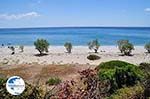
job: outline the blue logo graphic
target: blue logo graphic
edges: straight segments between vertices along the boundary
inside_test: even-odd
[[[18,76],[13,76],[9,78],[6,83],[6,88],[9,93],[13,95],[20,95],[25,89],[25,84],[23,79]]]

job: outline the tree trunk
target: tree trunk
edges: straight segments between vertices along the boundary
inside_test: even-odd
[[[94,49],[95,53],[97,53],[97,49]]]
[[[41,53],[39,54],[42,55],[43,54],[41,50],[37,50]]]
[[[124,52],[124,55],[129,56],[130,56],[130,52]]]
[[[71,53],[71,49],[70,48],[68,52]]]

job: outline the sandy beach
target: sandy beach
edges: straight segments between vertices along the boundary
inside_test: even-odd
[[[35,56],[40,53],[36,50],[34,46],[25,46],[24,48],[24,52],[20,52],[20,51],[19,47],[15,46],[15,54],[11,56],[12,51],[6,47],[0,48],[0,69],[1,73],[9,77],[9,76],[18,75],[25,79],[25,81],[26,81],[32,84],[36,83],[40,76],[40,82],[41,84],[45,84],[45,82],[49,77],[54,76],[60,77],[63,81],[68,80],[74,79],[78,79],[79,76],[78,71],[80,71],[84,70],[88,68],[94,68],[102,62],[104,62],[112,60],[120,60],[132,63],[137,65],[143,62],[145,62],[149,63],[150,61],[150,54],[147,54],[146,51],[143,46],[135,46],[135,50],[133,50],[132,55],[133,56],[122,56],[122,55],[116,46],[101,46],[98,51],[98,53],[94,53],[91,49],[90,51],[87,46],[73,46],[72,53],[70,54],[66,53],[66,49],[62,46],[50,46],[49,49],[48,55],[42,56]],[[95,54],[101,57],[99,58],[101,59],[92,61],[87,59],[87,55]]]
[[[138,64],[142,62],[150,62],[150,55],[146,53],[146,51],[143,46],[135,46],[135,50],[133,50],[132,55],[134,56],[121,56],[121,54],[117,47],[115,46],[101,46],[98,51],[97,55],[101,57],[99,60],[92,61],[87,59],[87,56],[91,54],[96,54],[91,50],[89,50],[87,46],[73,46],[72,53],[70,54],[66,53],[66,49],[62,46],[50,46],[49,49],[48,55],[42,56],[40,57],[35,55],[39,53],[35,48],[34,46],[25,46],[24,48],[24,52],[21,53],[18,47],[16,46],[14,55],[11,55],[11,50],[6,47],[0,48],[0,61],[1,65],[5,65],[26,64],[30,64],[34,63],[39,64],[84,64],[97,65],[101,63],[102,62],[113,60],[121,60],[129,62],[134,64]]]

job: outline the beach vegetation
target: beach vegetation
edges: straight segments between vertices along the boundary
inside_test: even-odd
[[[49,78],[49,79],[46,83],[46,84],[51,85],[56,85],[60,83],[61,83],[61,79],[57,77],[53,77]]]
[[[122,54],[123,53],[125,55],[130,56],[132,51],[133,49],[134,51],[134,48],[133,44],[128,41],[129,40],[119,40],[118,43],[118,47]]]
[[[100,46],[100,44],[98,40],[96,39],[88,43],[88,46],[90,50],[94,50],[95,52],[96,53],[97,53]]]
[[[118,47],[122,54],[123,51],[122,46],[124,43],[128,43],[130,41],[128,40],[119,40],[118,42],[117,40]]]
[[[40,87],[36,85],[37,86],[34,86],[25,82],[26,86],[26,88],[22,94],[20,95],[14,96],[16,95],[12,95],[9,93],[8,92],[6,88],[6,81],[8,81],[0,78],[0,99],[44,99],[42,98],[43,96],[43,91]]]
[[[7,47],[12,51],[11,55],[15,54],[15,48],[16,47],[12,46]]]
[[[144,88],[144,97],[147,97],[145,99],[150,99],[150,74],[149,74],[143,82]],[[149,97],[149,98],[148,98],[148,97]]]
[[[117,60],[115,60],[113,61],[105,62],[100,64],[97,68],[98,72],[98,75],[101,80],[108,80],[111,84],[110,92],[112,93],[113,92],[117,89],[127,86],[128,88],[128,86],[132,86],[136,84],[144,78],[143,70],[142,72],[138,67],[138,66],[125,62]]]
[[[42,99],[42,94],[43,92],[39,86],[37,85],[34,86],[26,82],[25,81],[26,86],[24,87],[26,87],[24,91],[21,95],[16,96],[12,95],[9,93],[8,92],[6,88],[6,84],[8,77],[7,79],[6,75],[2,74],[0,74],[0,99]]]
[[[47,40],[43,39],[37,39],[34,43],[35,47],[40,53],[40,55],[43,55],[43,52],[48,52],[48,50],[49,44]]]
[[[72,47],[72,43],[68,42],[67,41],[64,45],[64,46],[69,54],[70,52],[71,54]]]
[[[6,88],[5,88],[7,80],[3,79],[0,79],[0,97],[4,99],[33,99],[149,99],[150,97],[150,76],[147,76],[146,79],[144,73],[146,68],[147,69],[149,69],[149,63],[141,63],[140,66],[135,65],[131,63],[126,62],[117,60],[112,60],[114,61],[103,62],[98,65],[95,69],[91,68],[86,69],[79,71],[78,79],[64,81],[62,82],[60,78],[56,77],[50,77],[46,82],[46,86],[44,86],[40,84],[37,83],[42,80],[38,80],[34,86],[25,82],[26,86],[25,90],[21,95],[17,96],[13,96],[7,92]],[[144,68],[144,66],[148,67]],[[58,72],[56,69],[54,70]],[[49,86],[52,85],[54,86]]]
[[[150,63],[141,63],[139,66],[140,69],[144,72],[145,76],[144,81],[143,79],[142,83],[144,86],[144,96],[146,97],[150,97]]]
[[[144,95],[145,91],[145,90],[142,84],[141,83],[143,80],[143,75],[142,71],[138,68],[138,66],[122,61],[116,60],[113,61],[105,62],[102,63],[94,69],[87,69],[80,72],[79,71],[80,77],[79,83],[72,80],[70,81],[63,82],[56,88],[60,90],[51,97],[52,98],[56,98],[54,97],[61,98],[82,98],[84,99],[88,97],[88,99],[93,99],[91,98],[98,99],[125,99],[129,99],[127,98],[136,99],[143,97],[148,97]],[[146,90],[146,93],[150,92]]]
[[[146,44],[144,45],[146,46],[144,46],[148,53],[150,53],[150,42]]]
[[[92,55],[87,56],[87,59],[92,60],[96,60],[100,59],[100,57],[96,55],[92,54]]]
[[[98,77],[95,72],[95,70],[91,69],[87,69],[79,72],[80,76],[78,77],[80,77],[78,82],[74,81],[74,80],[62,82],[56,89],[60,89],[56,92],[58,93],[52,94],[54,95],[48,98],[54,98],[71,99],[102,99],[108,94],[107,91],[107,81],[106,83],[102,82],[99,82]]]
[[[146,76],[150,75],[150,63],[140,63],[139,67],[143,72],[144,70],[144,72]]]
[[[143,85],[136,85],[132,87],[127,87],[119,89],[109,97],[105,99],[144,99],[143,95],[144,89],[142,86]]]
[[[0,88],[6,81],[6,79],[2,78],[0,78]]]
[[[24,46],[22,45],[19,46],[20,52],[24,52]]]

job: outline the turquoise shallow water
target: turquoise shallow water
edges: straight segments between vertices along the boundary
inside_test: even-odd
[[[73,45],[87,45],[87,44],[90,40],[97,39],[100,41],[101,45],[115,45],[117,40],[122,39],[127,39],[131,42],[136,45],[144,45],[145,43],[150,41],[150,28],[127,28],[103,27],[86,27],[82,28],[76,27],[68,28],[70,27],[63,28],[63,27],[61,28],[29,28],[11,29],[0,29],[0,44],[6,44],[10,43],[14,45],[33,45],[33,42],[38,38],[43,38],[48,40],[51,45],[62,45],[66,42],[69,41],[73,43]]]

